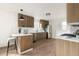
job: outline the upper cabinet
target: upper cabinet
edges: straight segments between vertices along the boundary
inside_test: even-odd
[[[34,17],[25,15],[22,14],[18,14],[18,27],[34,27]],[[21,15],[23,15],[21,16],[25,19],[24,20],[20,20]]]
[[[79,22],[79,4],[77,3],[67,3],[67,21],[68,23],[72,23]]]
[[[47,28],[47,27],[49,23],[49,21],[41,19],[40,21],[40,25],[41,23],[42,28]]]

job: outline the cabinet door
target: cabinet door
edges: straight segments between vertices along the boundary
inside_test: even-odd
[[[77,3],[68,3],[67,6],[67,22],[70,23],[79,22],[79,4]]]
[[[75,18],[76,22],[79,22],[79,3],[76,3],[74,4],[75,6],[74,10],[75,8],[75,14],[76,20]]]
[[[20,21],[21,14],[18,14],[18,27],[24,27],[24,22],[26,21],[24,21],[25,19],[25,16],[22,17],[24,17],[24,19],[24,20],[21,20]]]
[[[69,23],[73,23],[75,18],[75,13],[74,4],[72,3],[68,3],[67,6],[67,20],[68,18],[67,22]]]
[[[18,27],[24,27],[24,21],[22,20],[18,20]]]
[[[19,36],[18,38],[18,42],[17,40],[18,44],[17,46],[18,48],[18,53],[20,54],[25,51],[31,48],[33,48],[33,36],[31,35],[27,36]]]
[[[69,54],[69,42],[64,40],[57,39],[56,42],[56,55],[59,56],[68,56]]]
[[[27,22],[27,27],[34,27],[34,18],[29,16],[26,17],[28,17]]]
[[[56,42],[56,55],[59,56],[79,56],[79,43],[78,42],[74,42],[65,40],[57,39]]]
[[[75,42],[69,42],[70,46],[69,44],[70,48],[69,46],[69,55],[72,56],[79,56],[79,43]]]
[[[28,24],[26,23],[28,23],[27,20],[28,19],[26,15],[23,15],[24,19],[23,22],[24,20],[23,25],[24,23],[23,27],[27,27]]]
[[[29,18],[25,15],[24,16],[24,27],[27,27],[28,26],[27,22],[28,23],[27,19]]]
[[[23,15],[24,20],[19,20],[19,19],[21,15],[22,14],[18,14],[18,26],[21,27],[34,27],[34,17],[29,16],[25,15]]]

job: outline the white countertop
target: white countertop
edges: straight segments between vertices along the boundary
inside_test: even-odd
[[[55,39],[59,39],[64,40],[75,42],[79,42],[79,38],[73,37],[72,38],[61,36],[56,36]]]
[[[12,34],[12,36],[24,36],[33,35],[31,34],[21,34],[17,33],[19,34]]]

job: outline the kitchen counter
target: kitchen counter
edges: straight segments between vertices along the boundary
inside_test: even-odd
[[[19,34],[12,34],[12,36],[24,36],[33,35],[31,34],[21,34],[17,33]]]
[[[17,45],[17,50],[19,54],[22,54],[30,51],[33,50],[33,35],[31,34],[22,34],[16,33],[18,34],[12,34],[13,37],[17,37],[16,43]]]
[[[55,39],[59,39],[64,40],[75,42],[79,42],[79,38],[75,37],[71,37],[61,36],[56,36]]]
[[[56,44],[56,56],[79,56],[79,38],[73,37],[66,37],[62,36],[59,36],[55,37],[56,41],[55,40]]]

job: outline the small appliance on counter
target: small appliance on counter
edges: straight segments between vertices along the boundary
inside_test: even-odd
[[[61,36],[72,37],[76,37],[76,35],[74,34],[64,33],[66,34],[62,34]]]

